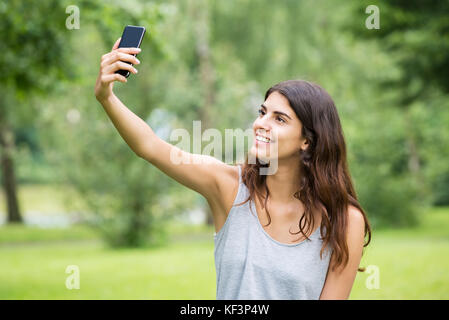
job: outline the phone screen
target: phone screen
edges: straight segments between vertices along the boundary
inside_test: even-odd
[[[118,47],[120,48],[123,47],[140,47],[141,43],[142,40],[145,33],[145,27],[137,26],[131,26],[129,25],[125,27],[125,28],[122,35],[121,40]],[[126,77],[129,77],[130,73],[128,70],[119,70],[115,72],[118,73]],[[132,55],[136,56],[135,54]]]

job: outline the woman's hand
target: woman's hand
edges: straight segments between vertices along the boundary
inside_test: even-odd
[[[141,62],[132,55],[138,53],[142,50],[139,48],[118,48],[121,38],[119,38],[114,45],[109,53],[104,54],[101,58],[101,61],[99,73],[95,86],[95,95],[98,101],[102,101],[108,99],[113,93],[113,82],[118,81],[126,83],[127,79],[123,76],[114,72],[121,69],[130,71],[136,75],[137,71],[131,64],[123,62],[126,61],[135,64],[139,64]]]

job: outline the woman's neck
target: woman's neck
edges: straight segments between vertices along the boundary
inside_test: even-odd
[[[271,175],[267,175],[266,180],[267,186],[270,193],[270,197],[273,202],[279,202],[286,203],[291,202],[297,200],[294,196],[295,192],[297,192],[299,187],[299,181],[300,177],[299,168],[299,160],[297,157],[291,159],[282,161],[278,161],[278,166],[275,174]]]

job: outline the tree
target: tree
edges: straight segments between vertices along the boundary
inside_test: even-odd
[[[449,2],[436,0],[423,2],[418,0],[409,1],[401,0],[377,1],[380,15],[380,29],[368,30],[362,22],[354,18],[348,26],[361,42],[373,40],[381,43],[382,48],[396,64],[399,72],[392,78],[382,79],[377,83],[383,92],[397,92],[393,101],[403,116],[405,134],[408,157],[406,164],[409,170],[414,177],[419,188],[422,199],[430,196],[430,186],[435,184],[434,191],[438,191],[438,197],[433,201],[445,203],[449,203],[448,183],[449,179],[449,166],[438,164],[442,161],[446,161],[448,155],[444,147],[449,141],[449,133],[444,119],[448,117],[446,105],[449,98],[449,78],[447,72],[449,65],[449,24],[447,17],[449,10]],[[354,12],[363,12],[371,2],[367,1],[360,1],[355,7]]]
[[[38,111],[32,101],[32,97],[37,94],[48,93],[58,87],[57,81],[72,77],[68,56],[69,51],[67,46],[69,35],[65,26],[65,7],[61,1],[52,0],[37,2],[17,0],[3,3],[0,7],[0,28],[8,32],[2,32],[0,44],[0,71],[2,75],[0,82],[0,136],[3,189],[6,195],[7,201],[8,222],[15,223],[23,222],[17,197],[17,191],[16,176],[14,164],[15,142],[15,131],[20,128],[30,126]]]

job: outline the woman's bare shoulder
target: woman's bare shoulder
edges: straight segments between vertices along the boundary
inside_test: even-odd
[[[227,195],[231,194],[238,189],[239,177],[239,172],[238,163],[237,165],[233,164],[226,164],[223,168],[222,172],[220,173],[218,185],[221,194],[223,195]]]

